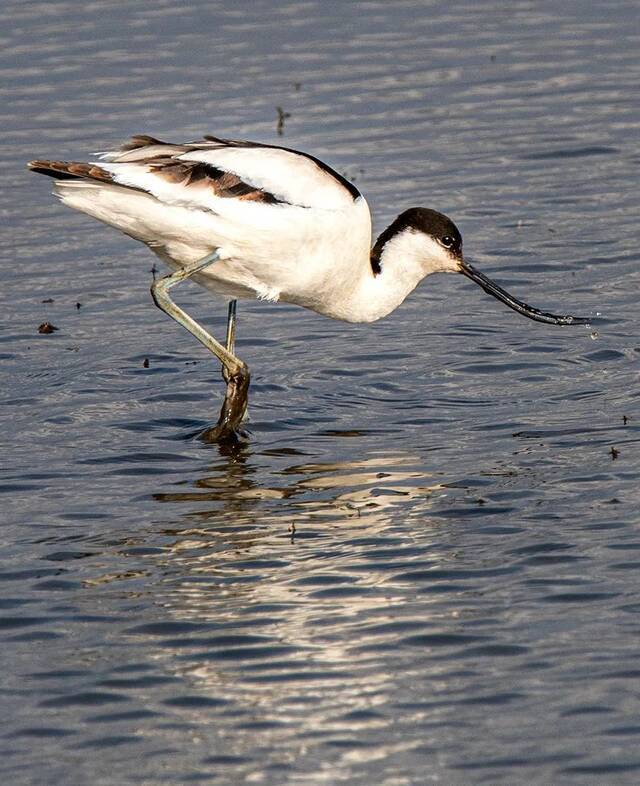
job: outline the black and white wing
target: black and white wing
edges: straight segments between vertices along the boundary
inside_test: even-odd
[[[143,190],[163,201],[187,203],[215,210],[215,200],[229,198],[270,204],[323,209],[345,209],[361,196],[358,189],[345,178],[322,161],[308,154],[281,147],[251,142],[229,140],[208,136],[201,141],[176,145],[145,136],[136,136],[119,150],[103,154],[103,161],[92,166],[104,169],[115,183]]]

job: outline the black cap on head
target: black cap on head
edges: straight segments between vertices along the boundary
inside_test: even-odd
[[[380,272],[380,260],[385,244],[398,234],[406,230],[412,230],[422,232],[432,237],[451,253],[455,257],[462,259],[462,236],[455,224],[445,215],[437,211],[421,207],[413,207],[400,214],[379,236],[371,252],[371,262],[374,273]]]
[[[461,251],[462,245],[462,236],[454,222],[445,215],[437,211],[421,207],[414,207],[402,212],[391,226],[398,224],[402,226],[397,229],[401,232],[401,228],[411,228],[429,235],[440,242],[446,238],[452,243],[444,245],[455,253]]]

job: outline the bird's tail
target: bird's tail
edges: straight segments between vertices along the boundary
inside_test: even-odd
[[[32,171],[54,178],[54,194],[66,205],[120,230],[134,239],[144,242],[164,258],[175,258],[184,263],[205,256],[216,245],[215,218],[211,213],[179,205],[168,205],[141,188],[116,182],[110,172],[96,163],[88,163],[42,160],[33,160],[28,165]]]
[[[157,237],[157,203],[151,196],[137,189],[121,185],[115,183],[110,172],[96,164],[88,163],[45,160],[33,160],[27,165],[32,171],[55,178],[54,193],[63,203],[122,231],[138,240],[149,243]]]
[[[85,180],[101,182],[112,183],[113,179],[111,173],[101,167],[94,164],[86,163],[43,160],[33,160],[28,163],[28,166],[32,171],[52,177],[58,180]]]

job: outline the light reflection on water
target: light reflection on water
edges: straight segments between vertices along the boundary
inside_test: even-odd
[[[212,706],[221,708],[231,724],[225,735],[225,755],[233,750],[229,773],[237,766],[238,778],[257,750],[264,750],[274,762],[292,758],[286,752],[294,740],[321,741],[337,749],[325,778],[334,779],[362,761],[392,760],[423,745],[421,737],[383,741],[386,713],[394,691],[394,678],[381,667],[381,657],[398,639],[430,631],[420,646],[430,640],[435,647],[460,644],[482,637],[453,635],[444,617],[456,620],[457,613],[436,611],[431,619],[422,612],[406,608],[414,573],[438,565],[439,557],[425,548],[425,533],[439,524],[427,520],[432,495],[446,492],[418,469],[420,458],[409,454],[381,455],[361,460],[288,464],[296,450],[278,451],[286,464],[273,475],[271,484],[258,484],[240,451],[228,462],[221,461],[187,491],[156,493],[157,501],[189,508],[171,528],[162,530],[167,542],[161,559],[151,556],[155,574],[167,572],[153,590],[164,621],[134,627],[127,635],[153,652],[153,660],[189,684],[189,693],[171,704],[191,726],[206,725]],[[420,529],[419,543],[404,543],[397,530],[397,515],[414,518]],[[372,731],[376,745],[358,745],[358,735]],[[410,721],[426,720],[426,712],[413,710]],[[348,554],[341,552],[345,537],[351,542]],[[434,663],[433,679],[443,668]]]

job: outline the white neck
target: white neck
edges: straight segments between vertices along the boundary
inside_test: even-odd
[[[409,229],[395,235],[385,243],[379,260],[381,269],[377,276],[373,272],[370,259],[363,260],[359,267],[359,274],[349,291],[332,303],[331,313],[325,312],[330,316],[350,322],[372,322],[386,316],[395,310],[427,275],[436,272],[453,272],[454,268],[441,247],[431,238],[421,232]]]

